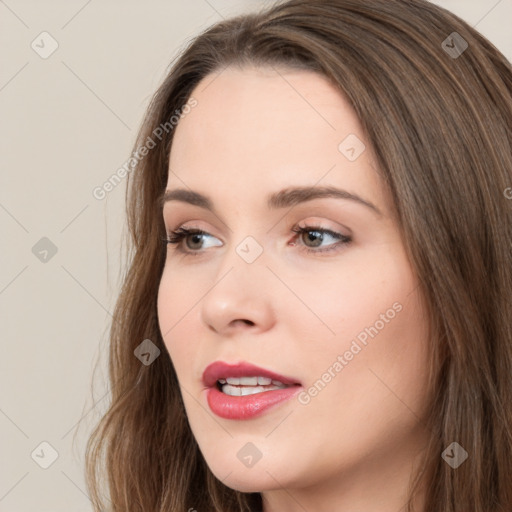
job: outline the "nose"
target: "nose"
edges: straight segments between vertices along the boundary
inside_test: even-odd
[[[275,318],[270,279],[272,275],[265,265],[263,255],[250,264],[246,262],[232,249],[225,255],[210,289],[203,299],[201,312],[202,320],[209,329],[225,337],[229,337],[241,332],[261,333],[271,329],[275,322]]]

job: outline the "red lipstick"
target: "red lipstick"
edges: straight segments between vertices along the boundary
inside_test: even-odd
[[[268,409],[289,399],[300,391],[302,387],[296,379],[284,376],[257,366],[244,362],[233,364],[218,361],[211,364],[205,369],[202,379],[204,385],[207,389],[207,402],[213,413],[225,419],[250,419],[260,415]]]

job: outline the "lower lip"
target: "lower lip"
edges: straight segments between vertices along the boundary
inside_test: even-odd
[[[231,396],[226,394],[214,387],[207,390],[207,401],[209,406],[213,413],[222,418],[239,420],[250,419],[258,416],[270,408],[291,398],[301,390],[303,386],[291,386],[286,388],[261,392],[256,394],[241,396]]]

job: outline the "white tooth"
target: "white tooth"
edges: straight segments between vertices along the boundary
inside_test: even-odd
[[[258,384],[258,378],[256,377],[247,377],[245,376],[240,378],[240,385],[249,386],[254,386]]]
[[[224,384],[226,384],[226,380],[224,379],[219,379],[219,383]]]
[[[222,386],[222,392],[228,395],[233,396],[243,396],[255,394],[272,390],[278,389],[282,389],[287,386],[260,386],[242,387],[232,386],[228,384]]]
[[[272,384],[276,386],[286,386],[283,383],[277,380],[272,380]]]
[[[259,377],[261,376],[257,377],[257,384],[260,385],[267,385],[271,384],[272,380],[272,379],[265,377]]]
[[[232,377],[228,377],[226,380],[228,384],[235,385],[239,385],[240,383],[240,379],[238,378]]]
[[[242,388],[227,384],[223,386],[222,387],[222,392],[223,392],[228,395],[233,396],[241,396],[241,390]]]
[[[265,391],[269,390],[261,386],[257,386],[255,387],[247,387],[241,388],[241,396],[250,395],[260,393],[264,391]]]

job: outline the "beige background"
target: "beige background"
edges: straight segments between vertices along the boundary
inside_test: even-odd
[[[150,97],[163,78],[169,62],[185,43],[202,29],[224,17],[272,3],[253,0],[124,1],[102,0],[44,1],[0,0],[0,35],[1,47],[0,92],[1,145],[0,220],[2,247],[0,254],[0,297],[2,348],[0,363],[0,512],[83,512],[92,510],[83,479],[83,452],[88,433],[108,404],[105,367],[107,332],[119,284],[120,244],[124,223],[124,182],[99,201],[93,197],[92,189],[103,184],[128,158],[142,115]],[[456,13],[484,34],[512,61],[512,35],[508,25],[512,19],[512,0],[436,0],[438,4]],[[90,389],[93,366],[99,356],[102,360],[93,395]],[[40,466],[52,462],[52,448],[59,456],[46,470]],[[59,46],[53,54],[46,56],[55,44]]]

